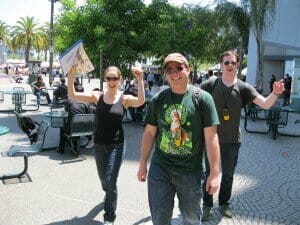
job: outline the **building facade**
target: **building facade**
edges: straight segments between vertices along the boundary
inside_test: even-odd
[[[269,82],[272,74],[274,74],[277,80],[283,78],[287,73],[291,76],[293,81],[292,85],[291,100],[291,104],[300,110],[300,76],[299,72],[300,48],[300,0],[277,0],[274,20],[271,23],[264,35],[262,45],[264,55],[263,58],[264,67],[263,76],[263,94],[268,94],[270,90],[269,87]],[[257,47],[254,35],[250,30],[249,44],[248,49],[247,82],[251,84],[256,84],[257,75]]]

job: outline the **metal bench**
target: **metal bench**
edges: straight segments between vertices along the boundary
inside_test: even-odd
[[[257,110],[256,112],[250,111],[252,110],[245,107],[244,108],[244,129],[249,133],[253,133],[266,134],[270,132],[270,128],[264,121],[260,119],[258,121]]]
[[[2,91],[0,91],[0,103],[4,102],[4,92]]]
[[[8,174],[0,176],[1,180],[5,179],[18,178],[22,177],[23,175],[27,173],[28,167],[28,157],[39,152],[43,150],[45,139],[46,133],[49,126],[48,122],[43,120],[40,124],[38,131],[38,137],[36,142],[32,144],[27,144],[15,145],[11,146],[9,150],[5,152],[1,152],[2,156],[8,156],[10,157],[15,156],[19,154],[22,154],[24,158],[24,168],[21,172],[14,174]]]
[[[77,155],[79,154],[80,146],[80,137],[93,135],[94,131],[95,121],[95,114],[74,114],[71,119],[69,125],[69,131],[63,135],[66,137],[67,143],[71,148],[71,151],[75,153]]]
[[[287,125],[289,112],[290,111],[286,110],[276,107],[273,107],[267,110],[264,110],[266,121],[266,122],[270,129],[272,136],[273,139],[276,139],[276,135],[281,133],[278,132],[278,128],[282,128],[286,126]]]

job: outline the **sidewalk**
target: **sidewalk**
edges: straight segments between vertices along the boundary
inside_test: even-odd
[[[96,170],[92,149],[81,149],[81,154],[77,159],[72,153],[68,152],[62,155],[57,153],[53,148],[42,152],[29,158],[29,168],[28,173],[32,181],[25,179],[21,181],[15,180],[0,182],[0,225],[103,225],[103,206],[102,201],[104,196]],[[300,143],[300,138],[277,136],[276,140],[271,139],[270,134],[255,134],[245,133],[241,125],[243,137],[239,160],[235,176],[232,200],[232,205],[235,214],[231,220],[222,216],[216,203],[214,207],[212,220],[203,224],[217,225],[250,225],[254,224],[265,225],[296,225],[300,224],[300,153],[299,149]],[[119,194],[116,225],[151,225],[150,216],[147,198],[147,184],[138,182],[136,176],[138,165],[141,137],[144,128],[138,124],[126,123],[124,126],[126,138],[126,154],[119,174],[118,187]],[[28,142],[28,138],[18,127],[13,113],[0,113],[0,123],[9,127],[11,132],[0,137],[0,151],[6,151],[11,145]],[[21,170],[24,160],[20,157],[0,157],[0,173],[13,173]],[[47,133],[46,142],[48,147],[57,146],[58,142],[58,129],[50,128]],[[49,110],[49,106],[42,106],[38,112],[25,112],[37,120],[46,119],[41,114]],[[182,224],[179,214],[177,201],[175,201],[172,225]],[[84,81],[84,86],[88,91],[100,84],[93,79],[90,84]],[[296,124],[286,129],[300,129],[300,124]],[[291,114],[291,122],[300,114]],[[16,84],[5,84],[6,89]],[[4,86],[0,78],[0,87]],[[28,87],[27,84],[21,84]]]

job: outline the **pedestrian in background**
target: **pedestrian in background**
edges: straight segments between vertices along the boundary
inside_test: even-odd
[[[170,87],[152,97],[145,120],[146,126],[143,135],[142,141],[140,163],[137,175],[139,181],[145,182],[147,175],[147,161],[155,141],[155,148],[149,170],[148,181],[148,197],[153,225],[171,225],[171,220],[174,204],[174,198],[176,193],[179,200],[179,208],[183,218],[183,224],[188,225],[199,225],[201,218],[201,209],[200,204],[202,197],[202,177],[204,170],[202,164],[206,146],[211,174],[208,178],[206,190],[211,194],[215,193],[218,189],[219,185],[219,152],[218,137],[216,131],[216,125],[219,123],[214,103],[211,95],[204,91],[200,92],[203,107],[199,110],[193,101],[194,91],[194,87],[188,84],[190,68],[186,58],[182,55],[178,53],[171,53],[164,59],[164,68]]]
[[[284,87],[285,89],[283,93],[283,102],[282,106],[289,106],[290,104],[290,96],[291,90],[292,78],[288,75],[290,74],[286,74],[284,78]]]
[[[271,75],[271,78],[269,83],[270,85],[270,93],[272,93],[273,89],[273,85],[276,80],[275,75]]]
[[[92,102],[96,104],[95,117],[94,147],[95,151],[95,159],[99,177],[102,185],[102,189],[105,191],[104,208],[104,225],[113,224],[116,217],[117,197],[117,180],[124,153],[124,133],[122,125],[123,110],[129,106],[133,107],[137,107],[143,104],[145,99],[144,95],[143,74],[143,70],[133,69],[132,71],[138,83],[138,96],[126,95],[119,90],[120,82],[122,80],[121,73],[118,67],[111,66],[106,69],[104,74],[107,84],[107,90],[103,92],[96,91],[88,92],[75,92],[75,88],[73,84],[75,79],[76,68],[73,68],[68,75],[68,94],[70,99],[72,99],[84,102]]]
[[[273,92],[266,98],[259,94],[254,87],[247,83],[242,81],[237,78],[237,70],[240,64],[240,59],[238,55],[235,51],[225,51],[220,58],[220,64],[222,71],[222,77],[213,77],[201,84],[201,88],[210,92],[214,99],[220,120],[220,125],[218,125],[218,131],[221,153],[221,163],[222,173],[221,184],[219,194],[219,205],[223,213],[226,217],[231,218],[233,214],[232,210],[229,206],[232,190],[233,178],[238,159],[239,150],[241,143],[240,121],[241,113],[241,109],[247,104],[252,102],[264,109],[270,108],[276,101],[279,95],[283,92],[284,88],[283,80],[273,83]],[[203,190],[204,194],[203,201],[203,221],[209,220],[211,214],[211,210],[213,206],[213,195],[207,192],[204,185]],[[207,165],[207,178],[210,171]]]
[[[147,80],[150,92],[152,89],[153,84],[154,86],[155,79],[153,71],[149,71],[151,72],[147,75]]]

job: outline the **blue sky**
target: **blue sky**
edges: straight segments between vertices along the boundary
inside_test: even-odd
[[[0,20],[5,22],[9,25],[12,26],[16,24],[16,21],[22,17],[30,16],[30,17],[34,16],[39,23],[42,24],[50,21],[51,6],[51,2],[48,0],[0,0]],[[184,3],[197,4],[207,4],[213,2],[213,0],[169,0],[169,3],[174,4],[180,6]],[[55,7],[54,12],[57,12],[60,6],[60,3],[55,3]],[[77,0],[80,5],[85,0]],[[146,4],[152,1],[150,0],[144,0]],[[230,0],[235,2],[239,0],[237,0]]]

